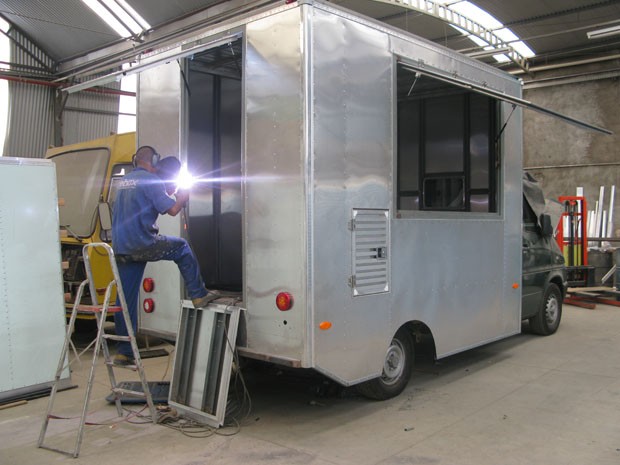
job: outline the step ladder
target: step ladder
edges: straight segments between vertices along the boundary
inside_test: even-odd
[[[96,367],[100,350],[102,351],[119,417],[123,416],[121,401],[122,396],[145,398],[153,423],[157,424],[157,414],[147,382],[132,326],[113,251],[109,245],[104,243],[85,244],[82,251],[87,279],[80,284],[67,328],[66,336],[52,387],[44,420],[38,441],[38,447],[62,453],[77,458],[80,450],[88,411],[88,406],[94,381]],[[45,437],[50,420],[57,419],[52,413],[53,406],[61,375],[66,368],[65,363],[71,343],[71,338],[78,313],[92,313],[96,318],[98,330],[94,345],[92,364],[89,373],[81,416],[74,449],[70,451],[51,447],[44,444]],[[103,301],[99,305],[89,257],[89,249],[95,249],[99,254],[103,251],[107,254],[113,274],[113,280],[107,285]],[[129,342],[132,348],[135,365],[119,365],[114,363],[110,355],[108,340]],[[117,368],[127,369],[139,372],[143,392],[120,388],[113,370]],[[106,333],[104,327],[108,314],[120,312],[123,316],[127,329],[128,336],[120,336]],[[90,293],[92,297],[93,305],[80,305],[85,286],[89,285]],[[110,299],[114,288],[119,298],[120,306],[110,305]]]

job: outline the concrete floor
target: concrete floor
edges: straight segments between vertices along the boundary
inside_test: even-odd
[[[538,337],[527,333],[433,363],[423,353],[408,388],[397,398],[383,402],[372,402],[357,396],[352,389],[338,389],[321,378],[303,373],[286,373],[249,367],[246,374],[253,408],[239,431],[229,427],[207,437],[193,438],[163,426],[122,421],[111,426],[88,426],[79,458],[75,459],[35,447],[48,398],[35,399],[24,405],[0,411],[0,465],[36,465],[52,463],[182,465],[223,464],[324,465],[328,464],[385,465],[424,464],[563,464],[620,464],[620,308],[598,305],[594,311],[565,305],[563,321],[558,333],[550,337]],[[79,388],[58,393],[56,414],[74,415],[80,412],[87,356],[81,368],[77,366],[72,378]],[[107,378],[101,367],[92,399],[90,421],[117,421],[115,408],[103,399],[108,393]],[[74,437],[68,433],[74,424],[66,419],[54,422],[47,443],[70,447]],[[170,378],[170,357],[145,359],[147,376],[150,381]],[[129,372],[122,371],[118,379],[129,379]]]

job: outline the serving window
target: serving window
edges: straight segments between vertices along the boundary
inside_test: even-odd
[[[397,68],[397,209],[401,211],[414,210],[476,212],[498,212],[497,185],[497,143],[499,103],[496,99],[416,72],[400,64]]]

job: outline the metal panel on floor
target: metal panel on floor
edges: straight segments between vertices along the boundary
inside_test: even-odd
[[[175,408],[179,414],[217,428],[224,424],[229,384],[233,360],[240,308],[226,304],[212,303],[206,308],[195,309],[190,301],[183,301],[177,339],[174,367],[170,390],[169,405]]]

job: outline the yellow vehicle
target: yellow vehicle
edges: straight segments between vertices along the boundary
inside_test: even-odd
[[[132,157],[135,152],[135,132],[130,132],[60,147],[50,148],[45,157],[55,163],[56,169],[59,203],[59,220],[61,231],[61,250],[65,269],[63,275],[65,294],[65,305],[68,309],[72,308],[78,286],[86,278],[82,254],[83,244],[94,242],[111,242],[111,213],[118,181],[133,169]],[[92,249],[90,259],[96,291],[100,300],[105,292],[105,288],[113,277],[105,254],[99,255],[96,249]],[[86,294],[83,303],[91,303],[91,296]]]

